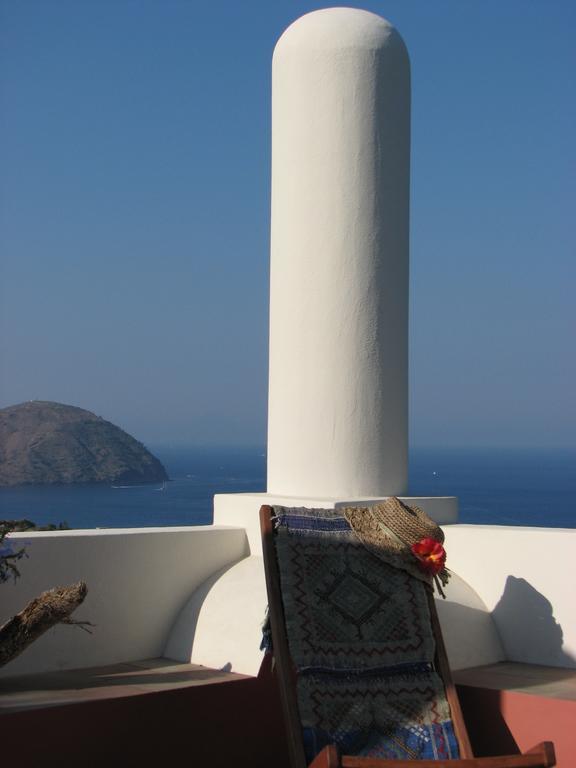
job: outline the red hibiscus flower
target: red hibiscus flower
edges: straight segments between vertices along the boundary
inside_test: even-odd
[[[423,538],[422,540],[412,545],[411,550],[420,563],[422,569],[431,575],[436,575],[444,568],[446,559],[446,553],[441,543],[431,538]]]

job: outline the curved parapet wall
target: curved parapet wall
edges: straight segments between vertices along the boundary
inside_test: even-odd
[[[503,661],[505,657],[497,629],[488,608],[473,588],[456,573],[452,573],[449,584],[446,588],[446,599],[439,598],[436,594],[436,605],[451,670],[456,670],[492,664]]]
[[[211,577],[193,593],[173,626],[164,653],[167,658],[257,676],[264,653],[259,649],[267,601],[263,559],[252,556]],[[447,591],[447,601],[438,600],[437,605],[451,667],[457,669],[494,663],[503,660],[504,656],[494,623],[484,603],[470,586],[454,573]]]
[[[262,625],[266,614],[267,598],[262,558],[253,556],[245,559],[211,578],[193,593],[178,617],[170,634],[164,653],[167,658],[240,673],[257,676],[264,653],[260,648],[262,636]]]
[[[268,493],[280,495],[343,498],[376,497],[407,493],[407,370],[410,83],[409,59],[401,37],[387,21],[372,13],[350,8],[333,8],[306,14],[286,30],[276,46],[273,63],[270,361],[268,439]]]

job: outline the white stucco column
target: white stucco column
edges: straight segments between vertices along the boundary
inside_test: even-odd
[[[235,670],[255,675],[260,664],[253,651],[266,598],[258,510],[261,505],[328,508],[373,504],[392,494],[425,510],[438,524],[454,523],[459,516],[455,497],[407,497],[408,234],[409,204],[410,80],[408,55],[399,34],[381,17],[357,9],[337,8],[313,12],[299,19],[284,32],[276,46],[273,63],[271,280],[268,466],[267,493],[217,494],[214,498],[214,523],[244,528],[252,557],[223,574],[193,596],[178,622],[169,648],[180,649],[194,632],[204,635],[192,651],[192,662],[217,666],[231,662]],[[199,605],[204,615],[194,623]],[[476,663],[488,663],[486,654]]]
[[[273,57],[270,361],[268,435],[268,493],[288,496],[353,497],[404,495],[407,489],[407,403],[409,168],[410,130],[410,75],[408,55],[401,37],[387,21],[369,12],[347,8],[332,8],[307,14],[290,26],[278,41]]]
[[[350,8],[332,8],[307,14],[291,25],[277,42],[273,62],[271,278],[268,450],[268,485],[266,493],[217,494],[214,499],[214,523],[244,526],[252,554],[261,555],[258,510],[261,504],[328,508],[372,504],[392,494],[422,508],[439,524],[454,523],[459,516],[456,497],[407,497],[409,143],[410,139],[410,76],[408,56],[401,37],[387,21],[372,13]]]

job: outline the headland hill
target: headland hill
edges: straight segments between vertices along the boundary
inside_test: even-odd
[[[78,407],[47,401],[32,401],[0,409],[0,487],[31,485],[112,484],[133,484],[162,482],[169,479],[164,466],[145,446],[120,428],[93,413]]]

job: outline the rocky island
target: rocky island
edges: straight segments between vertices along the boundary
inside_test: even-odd
[[[167,473],[160,461],[149,452],[141,443],[118,427],[91,412],[77,407],[46,401],[33,401],[0,409],[0,486],[44,484],[133,483],[161,482],[168,479]]]

